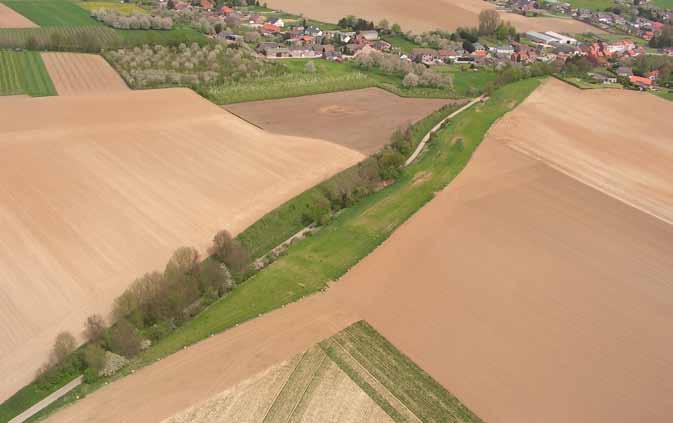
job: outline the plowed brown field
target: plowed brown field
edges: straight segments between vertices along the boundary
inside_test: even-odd
[[[555,79],[551,79],[535,92],[520,106],[494,127],[491,133],[494,138],[516,149],[539,159],[585,183],[653,215],[673,224],[673,119],[657,119],[656,124],[652,119],[652,115],[673,117],[673,103],[649,94],[632,91],[580,90]]]
[[[101,390],[48,420],[52,422],[92,421],[103,422],[156,422],[215,393],[214,386],[229,387],[278,361],[290,359],[292,351],[310,338],[317,339],[323,321],[333,328],[352,318],[363,318],[486,421],[509,423],[532,422],[561,423],[629,422],[640,421],[668,423],[673,412],[673,355],[673,282],[673,227],[511,148],[491,137],[482,144],[463,174],[328,291],[269,314],[191,347]],[[661,124],[661,115],[651,114],[648,121],[653,125]]]
[[[4,4],[0,3],[0,28],[34,28],[39,26],[34,23],[27,18],[20,14]]]
[[[44,63],[57,91],[60,96],[84,95],[121,92],[130,90],[124,81],[105,59],[98,55],[91,54],[46,52],[41,54]]]
[[[402,128],[419,120],[452,101],[437,99],[419,99],[403,98],[377,88],[371,88],[360,90],[307,96],[287,99],[250,102],[225,106],[225,108],[270,132],[287,135],[302,136],[327,140],[371,155],[390,142],[390,137],[395,129]]]
[[[298,14],[302,13],[311,18],[334,23],[348,15],[353,15],[377,22],[384,18],[400,24],[403,30],[418,33],[437,29],[454,30],[459,27],[478,26],[478,14],[484,9],[495,9],[494,4],[481,0],[425,0],[418,2],[399,0],[342,0],[338,1],[328,0],[270,0],[266,3],[271,7]],[[531,31],[553,31],[569,33],[582,33],[587,32],[602,33],[603,31],[572,19],[550,18],[527,18],[521,15],[510,13],[501,13],[501,19],[512,22],[520,32]]]
[[[336,172],[363,159],[363,154],[323,141],[273,135],[254,127],[185,89],[170,89],[95,96],[53,97],[0,102],[0,158],[0,234],[0,400],[31,379],[58,331],[67,329],[79,335],[84,318],[94,311],[106,313],[112,301],[134,278],[147,271],[161,269],[172,251],[183,244],[203,249],[217,230],[225,228],[237,233],[280,204]]]

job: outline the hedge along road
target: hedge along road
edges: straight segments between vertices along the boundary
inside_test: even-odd
[[[256,317],[323,289],[332,281],[337,280],[390,236],[393,231],[429,201],[462,170],[492,123],[526,97],[538,84],[539,80],[526,80],[500,88],[488,102],[463,114],[440,132],[436,142],[430,143],[430,152],[404,171],[398,182],[345,210],[329,225],[313,236],[292,246],[288,253],[168,337],[158,343],[131,366],[126,373],[162,358],[210,335],[233,327],[247,320],[254,320],[170,356],[110,385],[50,418],[50,422],[93,421],[105,422],[132,421],[144,422],[161,420],[194,403],[202,400],[302,350],[353,322],[361,319],[361,315],[349,309],[349,303],[357,293],[357,287],[346,296],[332,294],[332,288],[324,295],[315,295],[261,317]],[[465,142],[459,145],[452,141],[459,135]],[[67,396],[65,403],[84,390]]]

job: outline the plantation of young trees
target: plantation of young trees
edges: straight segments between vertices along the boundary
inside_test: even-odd
[[[450,88],[452,84],[451,76],[447,74],[439,74],[433,71],[422,64],[412,62],[402,59],[398,56],[393,54],[388,54],[375,51],[368,54],[362,54],[355,59],[355,63],[362,68],[370,70],[375,69],[387,74],[396,75],[404,75],[403,85],[408,88],[417,87],[440,88]]]
[[[113,64],[130,86],[137,88],[178,85],[189,86],[227,82],[279,74],[283,72],[282,66],[260,59],[243,46],[231,45],[200,46],[195,43],[189,47],[182,43],[178,47],[146,46],[112,51],[105,53],[106,58]]]
[[[108,26],[117,29],[123,29],[146,30],[152,29],[157,30],[170,30],[173,26],[173,20],[169,17],[149,16],[142,14],[135,13],[127,15],[112,10],[102,9],[98,9],[91,12],[92,17]]]

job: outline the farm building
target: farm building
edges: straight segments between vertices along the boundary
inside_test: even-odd
[[[526,37],[535,42],[550,45],[577,45],[577,40],[573,38],[562,35],[552,31],[548,31],[544,33],[534,31],[530,31],[525,33]]]
[[[551,31],[546,31],[545,35],[552,37],[558,40],[557,43],[560,44],[571,45],[575,45],[577,44],[577,40],[573,38]]]

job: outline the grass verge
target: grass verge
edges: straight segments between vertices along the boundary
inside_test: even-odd
[[[339,214],[334,220],[315,235],[293,245],[285,255],[249,279],[230,293],[133,360],[115,379],[123,377],[133,371],[205,338],[326,288],[329,283],[338,279],[391,235],[394,230],[434,197],[434,193],[444,188],[463,169],[493,123],[525,99],[539,84],[539,79],[528,79],[507,85],[497,90],[487,103],[476,105],[446,124],[428,145],[427,152],[416,162],[405,170],[396,183],[368,197]],[[101,381],[93,385],[82,385],[50,406],[31,420],[35,420],[94,391],[108,381]],[[463,143],[455,143],[455,139],[462,139]]]

